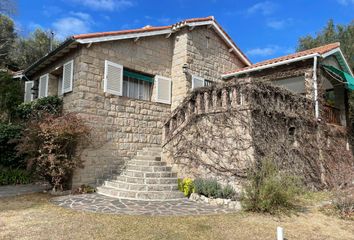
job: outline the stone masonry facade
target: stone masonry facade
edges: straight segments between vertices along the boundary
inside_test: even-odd
[[[202,26],[191,30],[187,28],[182,29],[169,37],[163,36],[144,37],[136,41],[132,39],[95,43],[88,45],[79,45],[68,53],[46,67],[35,73],[31,79],[37,79],[42,75],[49,72],[48,95],[58,95],[58,76],[55,72],[66,62],[74,59],[73,88],[72,92],[63,94],[64,112],[77,112],[91,129],[92,135],[92,142],[84,151],[81,156],[84,163],[84,168],[76,170],[73,177],[73,186],[84,184],[100,184],[101,180],[121,171],[125,163],[135,155],[137,151],[145,147],[160,145],[162,141],[162,127],[164,122],[169,116],[171,112],[185,97],[190,90],[190,75],[194,74],[211,81],[221,81],[220,77],[223,72],[244,66],[234,52],[230,52],[228,47],[212,28]],[[172,79],[172,104],[155,103],[156,89],[154,84],[150,102],[113,95],[103,92],[104,64],[105,60],[120,64],[125,68],[147,74],[164,76]],[[189,67],[189,73],[185,74],[182,67],[186,62]]]

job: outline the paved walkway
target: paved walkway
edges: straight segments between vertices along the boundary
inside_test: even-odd
[[[201,215],[225,213],[231,213],[236,211],[234,210],[222,207],[211,206],[204,203],[198,203],[188,199],[172,201],[148,201],[126,200],[108,197],[96,193],[94,194],[70,195],[58,197],[51,199],[53,203],[66,208],[70,208],[74,210],[87,211],[99,213],[104,213],[128,215],[162,215],[166,216],[171,215]]]
[[[41,192],[51,187],[47,184],[41,183],[36,183],[36,184],[16,185],[12,185],[0,186],[0,197],[9,197],[32,193]]]

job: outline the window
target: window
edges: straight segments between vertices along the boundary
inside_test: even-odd
[[[151,101],[152,84],[153,81],[151,77],[133,72],[126,70],[124,70],[123,77],[123,96],[137,99]]]
[[[204,81],[204,86],[209,86],[213,85],[213,81],[207,80]]]

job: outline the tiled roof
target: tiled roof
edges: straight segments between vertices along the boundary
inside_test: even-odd
[[[223,75],[226,75],[240,72],[244,72],[246,70],[251,70],[258,67],[265,66],[276,63],[301,57],[302,57],[313,54],[324,54],[333,50],[340,47],[340,43],[339,42],[335,42],[330,44],[310,49],[304,51],[298,52],[284,56],[256,63],[247,67],[228,72]]]
[[[138,29],[124,30],[117,31],[103,32],[93,33],[74,35],[73,38],[76,39],[82,39],[96,37],[111,36],[129,34],[134,33],[138,33],[156,31],[161,30],[170,29],[174,26],[172,25],[167,25],[169,26],[165,26],[153,27],[149,26],[142,28]],[[208,16],[210,17],[198,18],[187,19],[181,22],[189,23],[194,22],[210,21],[214,20],[214,16]]]

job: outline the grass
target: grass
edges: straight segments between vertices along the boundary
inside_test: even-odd
[[[31,194],[17,197],[0,198],[0,239],[91,239],[212,239],[275,239],[276,226],[283,226],[286,239],[341,239],[353,239],[354,233],[354,225],[352,221],[348,221],[321,213],[316,206],[317,197],[322,200],[327,196],[308,196],[306,201],[312,206],[295,215],[279,217],[269,215],[239,212],[241,213],[208,216],[168,217],[134,216],[124,216],[73,211],[56,206],[49,202],[51,196],[44,194]]]

